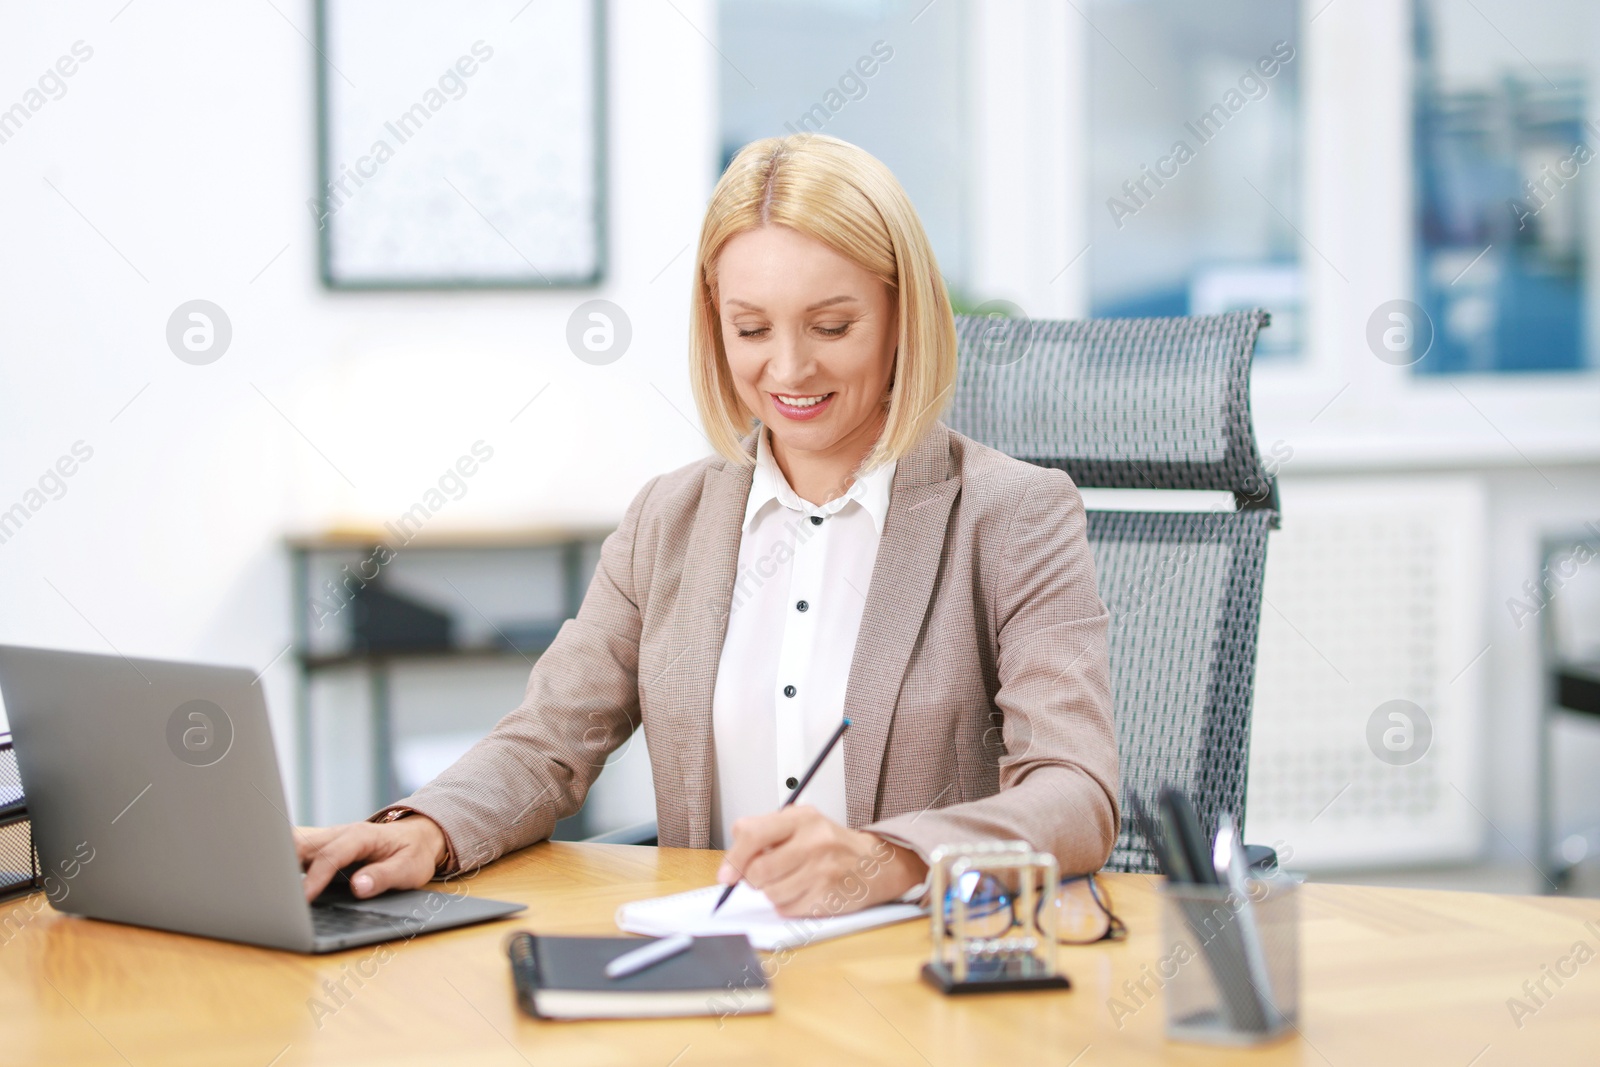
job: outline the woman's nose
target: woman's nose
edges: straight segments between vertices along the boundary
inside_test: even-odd
[[[811,376],[815,365],[805,340],[794,331],[786,330],[780,333],[777,339],[776,351],[771,364],[771,377],[777,383],[784,386],[802,386]]]

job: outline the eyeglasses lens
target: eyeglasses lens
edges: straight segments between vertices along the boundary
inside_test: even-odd
[[[1101,889],[1101,897],[1096,896],[1096,885],[1088,878],[1075,878],[1063,884],[1057,903],[1057,936],[1060,941],[1074,943],[1090,943],[1105,937],[1110,925],[1110,902]]]

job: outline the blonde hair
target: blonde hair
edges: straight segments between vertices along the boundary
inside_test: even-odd
[[[857,145],[820,133],[800,133],[752,141],[737,153],[715,187],[705,215],[697,255],[690,329],[690,378],[701,419],[715,451],[737,464],[749,462],[739,440],[753,428],[756,418],[736,393],[723,344],[717,305],[717,259],[726,243],[737,234],[771,224],[784,225],[815,239],[888,284],[898,309],[898,338],[883,430],[858,469],[864,471],[904,456],[941,415],[953,392],[957,362],[956,330],[950,300],[921,222],[899,182],[883,163]]]

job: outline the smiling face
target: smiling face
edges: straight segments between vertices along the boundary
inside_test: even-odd
[[[818,241],[791,228],[773,224],[742,232],[725,243],[717,262],[719,320],[735,391],[747,407],[771,430],[774,455],[797,492],[805,495],[799,482],[832,487],[836,481],[848,482],[850,473],[878,439],[887,412],[883,400],[893,372],[898,329],[894,292],[874,275]]]

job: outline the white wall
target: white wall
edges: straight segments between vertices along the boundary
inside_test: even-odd
[[[9,9],[0,14],[0,108],[8,107],[80,39],[94,54],[0,149],[0,201],[6,205],[0,265],[0,508],[9,507],[80,439],[94,455],[0,550],[0,641],[265,667],[290,641],[288,574],[279,540],[287,529],[399,514],[479,437],[496,451],[442,522],[613,522],[648,477],[706,453],[695,427],[684,357],[693,242],[716,173],[714,52],[697,30],[715,26],[711,0],[613,4],[609,29],[609,279],[597,290],[490,293],[329,294],[317,283],[314,221],[303,203],[315,190],[312,6],[308,0],[259,4],[108,2]],[[605,368],[580,363],[563,341],[569,311],[596,295],[620,303],[634,324],[629,353]],[[217,302],[234,324],[231,350],[209,367],[181,363],[165,345],[165,324],[174,307],[196,297]],[[290,768],[293,666],[280,657],[264,678],[286,774]],[[513,424],[510,417],[547,382],[549,387]],[[501,44],[491,23],[475,35]]]

